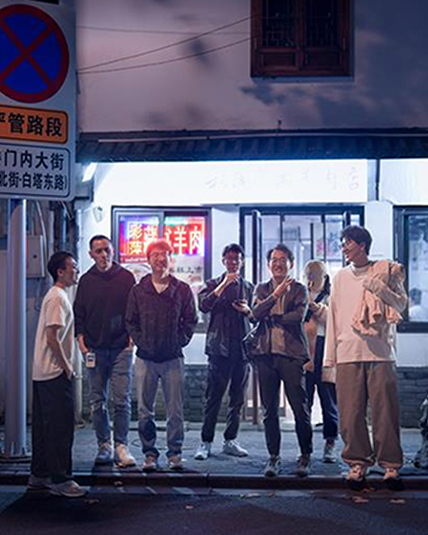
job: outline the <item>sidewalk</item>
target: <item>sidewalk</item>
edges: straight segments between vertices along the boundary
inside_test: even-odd
[[[296,436],[293,429],[289,424],[285,425],[282,434],[281,454],[283,463],[281,475],[277,478],[267,478],[263,476],[263,470],[267,457],[262,427],[257,428],[248,423],[242,423],[239,440],[241,445],[248,450],[250,456],[243,458],[236,458],[225,455],[221,451],[223,425],[219,424],[213,446],[212,456],[206,461],[195,461],[193,456],[200,442],[200,424],[187,424],[183,451],[184,469],[181,473],[172,472],[166,469],[165,446],[165,425],[161,423],[158,435],[158,446],[161,452],[160,463],[161,468],[157,473],[146,475],[141,470],[143,457],[136,427],[136,422],[132,422],[129,438],[130,449],[137,461],[137,468],[119,469],[113,466],[94,467],[93,462],[97,449],[94,432],[89,425],[80,429],[76,429],[73,453],[74,473],[80,484],[93,486],[106,485],[133,485],[154,486],[228,488],[279,488],[312,489],[345,488],[343,476],[347,471],[346,465],[339,460],[334,464],[322,463],[323,438],[320,427],[314,427],[314,453],[309,477],[301,479],[294,474],[298,452]],[[402,472],[405,488],[409,490],[419,490],[428,489],[428,470],[416,469],[412,462],[421,442],[420,429],[402,429],[402,442],[405,460]],[[9,460],[0,458],[0,485],[12,484],[21,485],[25,484],[29,474],[30,464],[29,460]],[[368,479],[372,487],[382,487],[382,471],[376,467],[370,470]],[[4,429],[0,427],[0,448],[4,441]],[[337,446],[340,454],[341,444]],[[30,429],[28,435],[30,443]]]

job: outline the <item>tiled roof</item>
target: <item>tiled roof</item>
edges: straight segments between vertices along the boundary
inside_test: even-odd
[[[78,161],[84,163],[89,161],[106,162],[141,161],[192,161],[237,160],[304,159],[332,159],[355,158],[373,159],[408,158],[428,158],[428,129],[377,129],[373,130],[267,131],[162,131],[91,133],[81,134],[78,143]]]

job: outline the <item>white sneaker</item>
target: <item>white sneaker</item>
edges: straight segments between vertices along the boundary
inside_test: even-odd
[[[359,491],[363,490],[367,486],[366,477],[367,466],[363,464],[359,463],[353,463],[351,466],[349,471],[346,477],[347,484],[352,490]]]
[[[241,447],[237,441],[235,440],[224,440],[223,443],[223,453],[227,454],[228,455],[239,457],[243,457],[248,456],[248,451]]]
[[[183,470],[183,464],[182,460],[181,455],[177,454],[175,455],[171,455],[168,459],[168,468],[175,471],[179,471]]]
[[[35,476],[34,474],[30,474],[27,485],[28,490],[43,490],[50,489],[52,485],[52,481],[50,477],[43,477]]]
[[[325,463],[334,463],[337,461],[337,457],[335,451],[335,443],[333,442],[326,442],[325,445],[324,450],[323,457],[322,461]]]
[[[50,490],[50,494],[57,496],[61,496],[69,498],[77,498],[85,496],[87,493],[87,489],[82,488],[78,483],[73,480],[68,480],[61,483],[56,484],[52,484]]]
[[[367,469],[366,465],[364,465],[359,463],[356,463],[352,464],[346,478],[348,482],[362,482],[365,478]]]
[[[195,460],[207,460],[208,458],[211,454],[211,449],[212,443],[208,442],[202,442],[199,447],[194,457]]]
[[[113,462],[113,450],[112,446],[110,442],[105,442],[100,444],[99,443],[99,447],[97,455],[94,462],[97,465],[109,464]]]
[[[153,472],[157,470],[158,468],[158,464],[157,457],[154,455],[149,454],[145,456],[145,459],[143,464],[142,469],[145,472]]]
[[[137,465],[135,459],[129,451],[128,447],[124,444],[121,443],[116,446],[115,451],[115,461],[118,466],[123,468]]]

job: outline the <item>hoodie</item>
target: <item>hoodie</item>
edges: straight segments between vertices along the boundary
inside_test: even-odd
[[[112,267],[106,272],[100,271],[95,265],[86,272],[80,279],[74,304],[75,324],[75,330],[76,336],[83,334],[85,344],[92,350],[103,349],[123,349],[129,344],[129,336],[125,326],[125,319],[126,307],[129,293],[135,283],[134,275],[114,261]]]

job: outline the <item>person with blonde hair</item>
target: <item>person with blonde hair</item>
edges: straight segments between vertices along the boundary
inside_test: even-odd
[[[304,278],[309,294],[309,308],[305,318],[304,328],[308,337],[310,360],[305,366],[306,370],[306,386],[308,398],[309,411],[313,406],[315,390],[317,390],[321,405],[323,424],[323,436],[325,441],[323,457],[323,463],[336,463],[335,444],[338,434],[338,414],[335,383],[322,381],[322,369],[325,339],[325,331],[327,319],[328,302],[330,293],[330,279],[325,264],[318,260],[311,260],[304,266]]]

